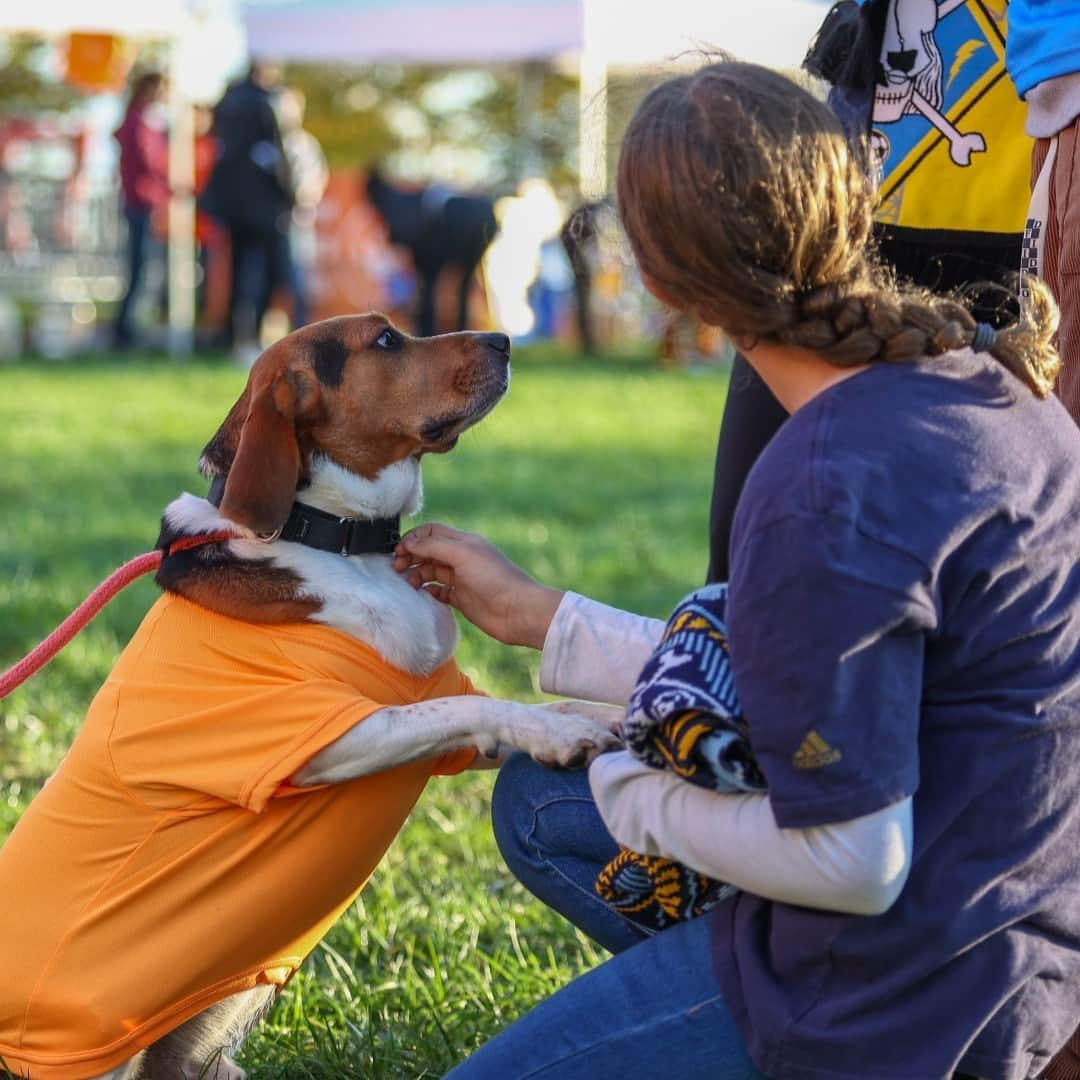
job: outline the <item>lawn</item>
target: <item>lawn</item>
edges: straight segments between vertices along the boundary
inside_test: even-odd
[[[494,844],[486,811],[492,776],[475,774],[433,781],[372,881],[295,978],[240,1056],[251,1078],[434,1077],[574,975],[601,961],[604,953],[528,896],[505,870]],[[638,360],[589,362],[525,354],[516,366],[510,397],[450,455],[425,466],[426,505],[422,515],[485,533],[535,576],[658,617],[704,576],[712,453],[727,383],[719,373],[665,372]],[[194,467],[199,451],[242,388],[244,373],[222,363],[90,360],[59,366],[28,362],[0,367],[0,645],[0,669],[30,650],[108,571],[154,544],[160,510],[177,492],[206,490]],[[0,839],[61,757],[92,695],[156,593],[145,579],[127,590],[44,671],[0,705]],[[538,700],[537,655],[496,645],[466,626],[459,655],[461,667],[491,694]]]

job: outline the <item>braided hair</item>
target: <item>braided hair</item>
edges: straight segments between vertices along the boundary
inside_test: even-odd
[[[871,222],[876,199],[863,148],[852,146],[829,108],[779,73],[753,64],[724,60],[667,81],[651,91],[635,113],[622,143],[617,183],[620,214],[642,272],[671,303],[738,338],[772,341],[811,350],[839,368],[941,355],[972,344],[978,325],[961,298],[941,296],[898,282],[874,255]],[[998,331],[988,351],[1041,397],[1050,394],[1061,362],[1052,343],[1058,312],[1046,287],[1036,279],[1024,279],[1025,302],[1021,319]]]

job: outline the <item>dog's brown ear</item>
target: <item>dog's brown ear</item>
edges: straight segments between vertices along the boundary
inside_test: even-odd
[[[232,407],[216,433],[204,448],[199,459],[199,470],[208,478],[226,475],[230,470],[238,448],[242,429],[250,409],[251,391],[249,383],[240,397]]]
[[[229,467],[220,509],[223,516],[248,528],[261,538],[272,538],[286,522],[297,488],[301,462],[296,427],[298,420],[311,408],[313,389],[300,386],[295,373],[284,371],[275,374],[261,385],[249,386],[246,415],[239,430],[238,444]],[[233,419],[232,411],[219,433],[223,432]],[[244,402],[242,397],[233,410],[240,409]]]

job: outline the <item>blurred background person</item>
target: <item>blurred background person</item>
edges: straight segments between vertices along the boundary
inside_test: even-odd
[[[227,258],[227,236],[221,225],[202,208],[196,213],[195,238],[199,271],[197,277],[196,310],[201,320],[207,317],[210,292],[220,275],[224,279],[221,263]],[[194,110],[194,177],[196,198],[200,200],[207,187],[218,156],[218,142],[212,133],[213,110],[205,105],[195,105]]]
[[[1063,364],[1056,391],[1075,421],[1080,424],[1080,220],[1080,186],[1077,181],[1080,158],[1080,0],[1011,0],[1006,64],[1016,89],[1026,105],[1026,131],[1035,141],[1032,153],[1032,201],[1028,216],[1025,268],[1045,279],[1061,309],[1057,345]],[[1080,1077],[1080,1032],[1073,1041],[1076,1077]]]
[[[280,67],[255,60],[244,79],[230,85],[215,110],[213,132],[218,144],[218,155],[200,205],[228,230],[231,248],[231,289],[226,339],[237,360],[250,363],[258,355],[260,325],[281,272],[280,267],[287,264],[288,235],[294,199],[292,182],[274,101],[281,79]]]
[[[292,297],[292,328],[298,328],[310,321],[308,285],[316,256],[316,216],[318,206],[327,188],[329,172],[325,155],[317,139],[303,127],[306,100],[303,91],[287,86],[279,94],[277,107],[284,149],[290,173],[294,199],[287,244],[280,249],[285,261],[276,274],[285,279]]]
[[[155,114],[155,108],[164,98],[166,86],[164,77],[160,72],[152,71],[137,76],[132,85],[128,104],[121,124],[114,134],[120,148],[119,163],[122,208],[127,227],[127,283],[113,327],[112,342],[115,348],[129,348],[134,342],[133,311],[142,281],[152,241],[150,226],[154,212],[167,206],[169,193],[167,179],[167,139],[163,124]]]
[[[902,0],[839,0],[826,15],[804,61],[805,69],[829,85],[829,104],[853,139],[869,144],[880,195],[874,230],[880,256],[900,277],[944,296],[959,289],[972,299],[977,320],[996,325],[1012,316],[1000,286],[1009,284],[1020,265],[1026,176],[1023,163],[1032,150],[1023,130],[1022,111],[1003,75],[1004,2],[996,0],[989,6],[1000,15],[989,30],[970,13],[968,0],[938,6]],[[729,544],[736,505],[751,467],[788,415],[743,357],[736,356],[721,424],[711,509],[709,582],[728,579]],[[988,87],[983,111],[967,110],[963,134],[946,115],[958,121],[962,83],[981,75]],[[896,107],[898,91],[915,101],[916,77],[936,83],[934,89],[919,83],[941,106]],[[911,145],[935,130],[942,137],[930,153]],[[978,133],[967,127],[977,118]]]
[[[597,260],[598,229],[597,220],[602,213],[614,217],[615,211],[610,199],[587,201],[574,209],[563,224],[560,233],[560,239],[568,260],[574,281],[576,322],[580,347],[584,353],[591,356],[597,353],[591,309],[592,281]]]

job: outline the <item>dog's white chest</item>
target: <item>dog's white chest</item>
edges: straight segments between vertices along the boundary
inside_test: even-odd
[[[414,675],[428,675],[452,656],[458,640],[458,626],[451,610],[421,590],[415,590],[391,568],[389,556],[369,555],[344,557],[281,541],[273,543],[270,555],[275,564],[290,569],[301,578],[300,596],[320,601],[321,609],[310,617],[314,621],[331,626],[371,646],[390,663]]]

